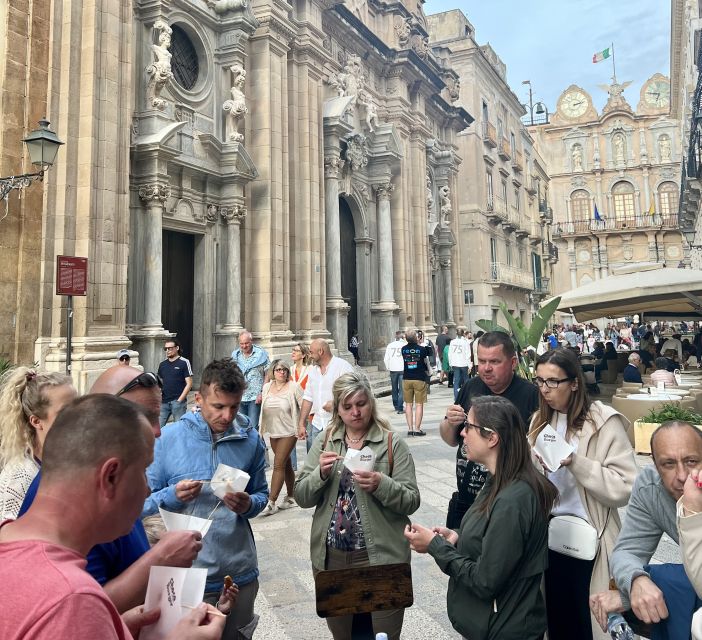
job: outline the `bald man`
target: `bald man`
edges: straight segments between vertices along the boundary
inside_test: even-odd
[[[6,522],[0,529],[0,565],[4,568],[0,585],[0,637],[9,640],[63,638],[127,639],[137,637],[141,627],[158,619],[158,612],[131,611],[122,618],[104,591],[85,571],[85,554],[95,545],[126,533],[138,515],[149,492],[144,471],[153,458],[154,436],[144,413],[133,403],[103,393],[75,400],[61,411],[47,437],[43,452],[43,478],[35,501],[27,513],[16,521]],[[203,605],[180,622],[168,638],[214,640],[222,635],[222,617],[213,617],[214,610]]]
[[[96,545],[88,553],[88,563],[86,569],[102,586],[119,611],[123,612],[143,602],[151,566],[165,566],[190,567],[202,547],[200,531],[177,531],[164,533],[158,543],[150,548],[141,520],[137,517],[130,532],[114,540]],[[143,372],[136,368],[117,365],[105,370],[91,388],[90,394],[107,394],[123,398],[139,406],[148,420],[154,437],[160,437],[159,417],[161,397],[160,378],[152,372]],[[42,474],[41,470],[29,488],[19,513],[20,517],[27,511],[35,499]]]
[[[243,331],[238,337],[239,348],[232,352],[231,357],[243,374],[247,385],[240,404],[239,413],[247,416],[252,427],[258,431],[261,404],[262,400],[262,390],[264,383],[265,373],[270,364],[269,354],[260,347],[253,344],[253,338],[251,332]]]
[[[299,416],[298,431],[306,430],[307,421],[311,411],[314,415],[307,437],[307,451],[309,451],[315,438],[326,428],[332,418],[332,388],[336,379],[344,374],[353,372],[353,368],[346,360],[332,355],[328,343],[322,339],[314,339],[310,345],[310,355],[316,366],[312,367],[309,373],[308,382],[304,392],[302,405]]]

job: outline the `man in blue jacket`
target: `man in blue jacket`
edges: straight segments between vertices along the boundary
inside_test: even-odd
[[[248,520],[258,515],[267,503],[269,493],[265,475],[265,451],[263,441],[246,416],[238,413],[246,383],[241,370],[230,358],[211,362],[203,371],[200,389],[196,394],[196,401],[201,407],[200,413],[188,413],[164,431],[156,443],[153,463],[146,471],[152,493],[145,503],[143,515],[156,513],[159,507],[212,520],[212,525],[203,540],[203,546],[193,566],[208,568],[205,600],[213,604],[218,600],[225,576],[229,575],[239,587],[239,597],[228,618],[222,639],[229,640],[252,637],[259,619],[254,613],[254,604],[258,589],[258,570],[255,544]],[[219,463],[247,472],[251,476],[245,491],[226,493],[221,501],[211,490],[209,483]]]

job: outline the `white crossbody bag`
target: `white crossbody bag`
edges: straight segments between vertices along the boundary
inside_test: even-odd
[[[555,516],[549,521],[548,536],[548,547],[552,551],[581,560],[592,560],[596,557],[599,546],[600,539],[605,529],[610,513],[608,509],[607,517],[602,532],[598,535],[597,530],[584,519],[576,516],[569,515]]]

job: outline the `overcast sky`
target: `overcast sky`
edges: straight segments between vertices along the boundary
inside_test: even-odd
[[[426,15],[459,8],[473,25],[478,45],[489,43],[507,66],[507,81],[523,102],[528,102],[528,87],[521,84],[523,80],[531,79],[535,101],[543,100],[553,113],[559,94],[571,84],[578,84],[589,92],[598,111],[604,106],[607,96],[597,85],[610,83],[612,74],[611,59],[592,64],[592,55],[614,43],[617,79],[620,83],[631,79],[632,85],[625,90],[624,95],[635,110],[638,103],[640,88],[644,81],[658,71],[669,77],[670,0],[534,0],[530,3],[517,0],[427,0],[424,6]]]

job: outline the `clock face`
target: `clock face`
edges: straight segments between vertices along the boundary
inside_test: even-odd
[[[670,99],[670,87],[669,83],[663,80],[657,80],[650,83],[644,94],[645,102],[652,107],[660,108],[668,106]]]
[[[581,91],[573,91],[566,94],[563,98],[561,104],[561,110],[563,114],[570,118],[577,118],[583,115],[586,111],[588,107],[588,99]]]

